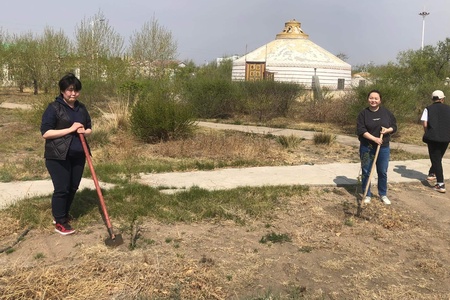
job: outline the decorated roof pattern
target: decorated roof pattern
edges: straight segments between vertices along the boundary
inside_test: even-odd
[[[245,55],[234,62],[237,65],[243,64],[248,61],[257,62],[266,62],[266,66],[275,65],[287,65],[291,66],[300,65],[305,65],[325,67],[340,69],[351,69],[351,65],[345,62],[323,48],[319,46],[310,40],[308,35],[301,30],[299,21],[292,20],[285,23],[285,28],[281,33],[277,34],[276,39],[268,43]]]

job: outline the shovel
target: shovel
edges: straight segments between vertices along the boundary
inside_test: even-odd
[[[99,183],[94,169],[88,148],[83,134],[79,132],[79,135],[83,148],[94,182],[99,199],[99,201],[102,211],[107,228],[109,235],[109,237],[105,239],[105,244],[108,246],[118,246],[124,243],[121,234],[114,234],[112,227],[106,207],[105,203]]]
[[[367,182],[364,193],[362,197],[363,201],[366,196],[368,192],[372,177],[375,171],[376,165],[377,160],[380,148],[380,145],[378,145],[376,151],[372,165],[368,180],[367,181]],[[383,134],[381,133],[380,137],[381,139],[383,138]]]

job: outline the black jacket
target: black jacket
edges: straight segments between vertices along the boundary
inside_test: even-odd
[[[430,141],[435,142],[450,142],[450,106],[447,105],[440,102],[436,102],[427,107],[428,115],[427,127],[422,140],[426,143]]]
[[[82,123],[86,129],[91,127],[91,119],[85,105],[77,101],[76,113],[76,120],[70,115],[69,110],[70,109],[63,101],[60,97],[57,97],[55,101],[49,104],[49,105],[44,113],[41,128],[41,133],[43,134],[50,129],[60,129],[69,128],[76,121]],[[59,138],[51,139],[46,139],[44,157],[47,159],[66,160],[69,153],[73,156],[84,156],[84,152],[77,133],[75,132]]]

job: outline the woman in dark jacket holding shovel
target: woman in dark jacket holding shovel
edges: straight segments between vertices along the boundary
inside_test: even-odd
[[[368,95],[368,102],[369,106],[360,112],[357,119],[357,133],[360,143],[360,155],[362,171],[362,187],[365,194],[363,201],[365,204],[370,203],[372,195],[370,189],[369,175],[378,149],[378,155],[375,163],[378,176],[378,191],[380,199],[384,204],[392,204],[387,195],[387,173],[390,156],[390,149],[389,145],[390,139],[390,135],[397,131],[396,119],[392,113],[381,105],[382,97],[380,92],[376,90],[371,90]]]
[[[80,80],[70,73],[63,77],[59,82],[60,95],[56,97],[55,101],[49,104],[42,117],[42,121],[40,129],[42,135],[45,140],[45,151],[44,156],[46,160],[46,166],[52,180],[54,188],[52,199],[52,212],[54,219],[55,227],[55,231],[63,235],[73,234],[75,231],[69,223],[70,219],[70,209],[76,192],[81,181],[86,159],[79,134],[83,134],[87,136],[91,134],[91,118],[85,106],[77,100],[79,96],[82,86]]]

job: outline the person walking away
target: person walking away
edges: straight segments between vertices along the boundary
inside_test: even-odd
[[[359,152],[361,161],[362,175],[362,188],[364,192],[367,185],[377,147],[380,146],[378,157],[376,163],[376,169],[378,176],[378,193],[381,201],[388,206],[391,202],[387,196],[387,174],[390,155],[390,136],[397,131],[396,119],[390,111],[381,105],[382,99],[381,93],[377,90],[372,90],[367,95],[368,106],[360,112],[357,118],[357,133],[360,144]],[[363,201],[366,204],[371,202],[372,194],[369,184],[369,189]],[[384,136],[381,138],[381,133]]]
[[[91,124],[91,118],[85,105],[78,101],[82,85],[79,79],[73,74],[69,73],[60,79],[59,84],[60,93],[53,102],[49,104],[43,114],[40,129],[42,135],[45,140],[45,148],[44,155],[46,167],[50,175],[54,188],[51,203],[55,227],[55,231],[63,235],[73,234],[75,231],[70,224],[71,218],[70,209],[81,180],[84,169],[86,159],[79,134],[84,134],[86,137],[92,133]]]
[[[436,184],[434,186],[434,190],[442,193],[446,192],[443,173],[442,160],[450,141],[450,106],[444,104],[445,96],[441,90],[435,90],[432,94],[432,99],[433,103],[424,109],[421,119],[424,130],[423,141],[427,144],[429,156],[431,162],[431,166],[428,173],[427,180],[432,181],[436,180]]]

